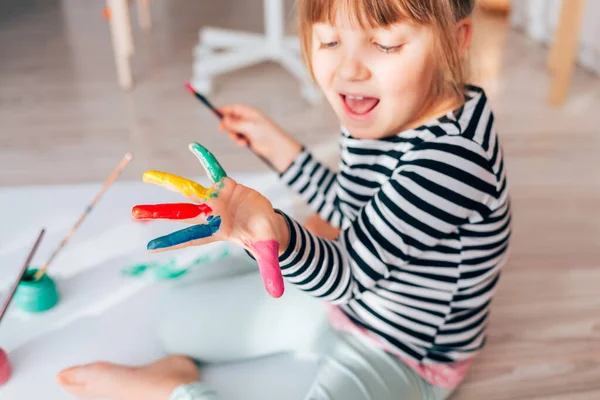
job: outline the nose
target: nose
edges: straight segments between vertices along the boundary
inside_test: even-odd
[[[338,77],[346,81],[363,81],[369,79],[370,75],[370,72],[366,65],[362,62],[356,57],[352,56],[348,56],[343,59],[338,68],[337,73]]]

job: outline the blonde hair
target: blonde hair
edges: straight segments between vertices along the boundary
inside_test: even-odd
[[[421,25],[430,27],[434,35],[434,52],[437,62],[438,78],[433,87],[433,95],[445,94],[448,90],[453,94],[462,97],[467,72],[465,62],[460,58],[459,46],[454,33],[454,27],[456,22],[470,15],[474,7],[475,0],[298,0],[299,27],[302,53],[304,60],[312,75],[311,57],[312,49],[312,25],[316,23],[327,23],[334,25],[338,11],[343,11],[354,17],[353,23],[358,23],[361,28],[372,28],[385,27],[403,20],[409,20]]]

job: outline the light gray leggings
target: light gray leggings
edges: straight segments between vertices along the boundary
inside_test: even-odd
[[[448,390],[430,385],[399,360],[353,335],[336,333],[328,325],[322,304],[287,283],[284,296],[274,300],[266,293],[254,262],[243,255],[220,263],[204,266],[201,274],[174,286],[163,302],[157,326],[158,334],[166,350],[173,354],[184,354],[202,363],[216,363],[243,360],[286,352],[299,352],[319,355],[320,364],[315,380],[304,396],[303,400],[442,400],[449,395]],[[217,392],[204,383],[196,382],[175,389],[169,400],[223,400]]]

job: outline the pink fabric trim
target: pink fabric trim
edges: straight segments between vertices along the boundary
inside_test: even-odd
[[[370,331],[356,325],[336,306],[329,304],[325,304],[330,322],[334,329],[351,333],[355,333],[367,338],[375,345],[389,353],[394,355],[400,359],[426,381],[431,384],[449,389],[454,389],[462,382],[471,364],[472,359],[467,360],[450,364],[444,364],[424,365],[401,354],[393,350],[378,337]]]

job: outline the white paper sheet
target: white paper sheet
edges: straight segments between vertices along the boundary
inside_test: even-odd
[[[61,298],[57,307],[41,314],[25,314],[16,308],[14,302],[0,327],[0,346],[7,351],[14,369],[12,379],[0,389],[0,400],[27,400],[31,399],[62,400],[71,399],[55,382],[55,375],[60,369],[74,364],[102,360],[133,364],[149,362],[162,355],[152,333],[152,305],[169,282],[155,281],[150,273],[139,277],[127,277],[121,273],[127,267],[139,262],[164,261],[173,258],[178,265],[183,265],[203,255],[222,250],[230,244],[223,243],[153,255],[144,250],[147,242],[156,237],[181,228],[184,224],[164,222],[142,224],[131,219],[131,208],[137,204],[183,201],[178,195],[141,182],[117,182],[105,193],[104,197],[51,266],[48,272],[56,281]],[[100,187],[99,183],[92,185],[0,188],[0,208],[8,211],[0,228],[0,302],[4,298],[42,225],[48,229],[32,265],[42,265]],[[314,361],[275,357],[250,363],[212,367],[203,372],[204,377],[232,400],[254,398],[281,399],[300,399],[313,374]],[[276,175],[236,175],[239,182],[255,188],[267,196],[277,208],[291,213],[291,196],[277,181]],[[268,380],[279,382],[268,389],[258,382]],[[294,365],[295,373],[286,373]],[[273,373],[281,376],[273,380]]]

